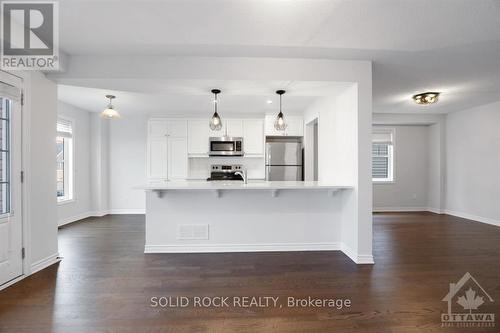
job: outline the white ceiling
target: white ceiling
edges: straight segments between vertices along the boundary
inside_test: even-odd
[[[286,57],[348,59],[368,59],[374,61],[374,112],[433,112],[443,113],[500,100],[500,0],[494,0],[313,0],[184,0],[180,1],[66,0],[60,2],[60,46],[67,54],[75,55],[152,54],[159,55]],[[427,90],[435,90],[444,92],[439,104],[424,108],[412,104],[409,99],[412,94]],[[172,97],[173,107],[189,109],[196,106],[197,102],[187,102],[187,98]],[[112,86],[100,88],[133,91],[141,85],[115,82]],[[78,88],[62,87],[61,98],[66,99]],[[198,82],[190,82],[188,89],[195,90],[207,88]],[[153,88],[162,84],[151,82],[145,86]],[[160,89],[152,94],[171,94]],[[86,88],[81,91],[89,94]]]
[[[194,80],[129,80],[125,81],[118,80],[97,80],[93,83],[94,88],[59,85],[58,90],[59,97],[62,101],[92,112],[101,112],[107,104],[105,94],[113,94],[117,96],[113,103],[121,114],[165,114],[178,116],[211,113],[213,109],[211,88],[219,88],[223,92],[218,96],[220,113],[234,115],[277,112],[279,105],[279,98],[274,91],[278,88],[287,90],[282,99],[284,111],[288,113],[301,113],[319,97],[334,94],[347,88],[348,84],[330,82],[294,81],[220,81]],[[116,89],[110,90],[103,87],[112,87]]]

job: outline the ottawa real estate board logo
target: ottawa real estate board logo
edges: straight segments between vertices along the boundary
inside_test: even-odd
[[[6,70],[41,70],[46,71],[57,70],[59,67],[59,56],[58,41],[59,37],[58,16],[58,3],[53,1],[28,2],[26,1],[1,1],[1,7],[2,11],[1,18],[1,56],[0,68]]]
[[[442,327],[495,327],[495,314],[483,312],[479,308],[494,302],[493,298],[486,292],[471,274],[468,272],[456,283],[450,283],[448,294],[441,300],[448,303],[448,312],[441,315]]]

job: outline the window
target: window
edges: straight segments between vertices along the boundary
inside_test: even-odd
[[[10,123],[11,101],[5,98],[0,98],[0,215],[7,214],[10,212]]]
[[[394,129],[374,129],[372,140],[372,180],[375,182],[390,182],[394,181],[393,171],[394,165]]]
[[[63,202],[73,200],[73,125],[71,121],[64,119],[58,119],[57,124],[56,152],[57,154],[57,196],[58,202]]]

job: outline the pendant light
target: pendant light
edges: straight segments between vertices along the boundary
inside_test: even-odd
[[[218,89],[214,89],[210,91],[214,94],[214,101],[213,99],[214,107],[214,113],[210,121],[209,125],[211,130],[218,131],[222,129],[222,122],[219,115],[217,111],[218,109],[218,100],[217,96],[221,91]]]
[[[277,94],[279,95],[279,103],[280,105],[279,112],[276,119],[274,124],[274,128],[279,131],[285,131],[288,125],[285,123],[284,116],[282,110],[282,96],[285,92],[285,90],[277,90],[276,93]]]
[[[109,102],[106,108],[106,109],[101,112],[101,117],[107,119],[117,119],[121,117],[120,115],[115,109],[112,104],[112,100],[116,98],[116,96],[112,95],[106,95],[106,98],[109,99]]]

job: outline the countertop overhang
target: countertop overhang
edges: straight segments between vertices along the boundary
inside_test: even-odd
[[[332,194],[338,191],[353,189],[353,186],[349,186],[313,181],[254,181],[250,180],[247,184],[241,181],[201,181],[188,180],[186,181],[169,181],[154,183],[150,183],[140,189],[156,192],[160,198],[164,192],[184,190],[191,191],[213,191],[219,196],[221,191],[246,190],[270,190],[275,197],[279,191],[286,190],[322,190],[327,191]]]

